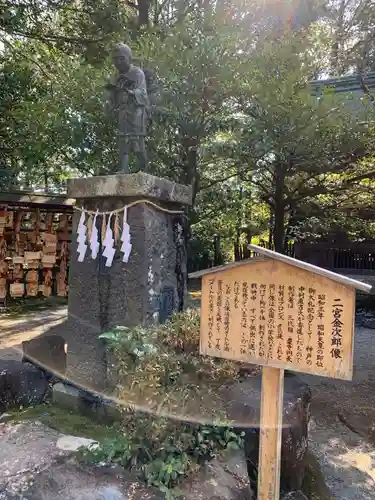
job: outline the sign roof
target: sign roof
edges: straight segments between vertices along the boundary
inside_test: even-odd
[[[231,268],[249,265],[265,258],[274,259],[304,270],[314,273],[350,287],[354,288],[363,292],[370,293],[372,285],[356,280],[349,278],[345,276],[319,267],[285,255],[252,244],[247,247],[260,256],[258,256],[237,262],[233,262],[226,265],[211,268],[189,274],[189,278],[195,278],[227,270]]]

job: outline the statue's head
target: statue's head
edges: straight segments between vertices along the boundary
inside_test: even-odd
[[[113,63],[117,70],[121,73],[126,73],[130,68],[132,61],[132,52],[129,46],[123,43],[119,43],[114,50],[112,58],[113,59]]]

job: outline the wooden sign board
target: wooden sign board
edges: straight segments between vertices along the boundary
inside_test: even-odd
[[[258,475],[258,500],[280,500],[280,474],[283,407],[284,369],[348,380],[352,379],[355,304],[355,289],[370,292],[371,286],[274,252],[250,245],[261,257],[191,274],[190,277],[202,277],[201,333],[200,346],[201,354],[262,365],[262,384],[260,422],[260,439]]]
[[[7,211],[6,223],[6,227],[9,228],[13,228],[14,218],[14,212],[12,211],[8,212]]]
[[[351,380],[352,376],[355,299],[355,289],[327,278],[276,260],[251,260],[245,265],[228,269],[203,277],[202,286],[202,309],[200,350],[201,354],[335,378]]]
[[[24,256],[26,262],[40,260],[41,256],[41,252],[40,251],[34,252],[29,251],[25,251]]]
[[[57,241],[57,236],[56,234],[48,233],[43,233],[43,236],[44,244],[48,246],[49,245],[56,245]]]
[[[53,266],[56,262],[56,255],[54,254],[43,254],[42,257],[42,265],[45,267],[53,267]]]
[[[13,297],[23,297],[25,291],[25,287],[24,283],[14,283],[10,284],[10,295]]]
[[[39,261],[27,261],[27,269],[38,269],[39,267]]]
[[[25,261],[24,257],[20,256],[13,256],[12,258],[13,264],[22,264],[22,266],[25,262]]]
[[[26,290],[27,296],[37,296],[38,294],[39,288],[38,283],[27,283],[26,286]]]
[[[29,270],[26,275],[26,281],[29,283],[37,283],[39,278],[39,274],[37,270]]]
[[[6,298],[7,292],[6,286],[7,282],[6,278],[0,278],[0,299],[2,299]]]

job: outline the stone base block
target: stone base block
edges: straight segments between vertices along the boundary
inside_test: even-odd
[[[69,297],[68,312],[69,316],[65,338],[68,345],[68,378],[78,385],[100,390],[107,386],[107,361],[103,342],[98,339],[99,335],[117,326],[133,326],[166,320],[173,311],[182,309],[186,290],[186,250],[184,229],[185,219],[181,214],[169,213],[147,203],[142,203],[129,207],[126,220],[130,226],[132,248],[128,263],[123,262],[123,254],[120,250],[121,240],[117,243],[115,256],[111,267],[106,267],[106,258],[102,256],[103,247],[100,243],[99,256],[93,261],[89,249],[83,262],[78,262],[75,236],[81,213],[76,211],[73,220],[72,256],[69,273]],[[97,177],[71,180],[68,187],[69,196],[77,199],[77,206],[93,211],[112,212],[138,200],[148,200],[164,209],[181,212],[183,206],[191,203],[191,188],[143,173]],[[97,218],[97,227],[101,236],[101,228],[108,223],[108,216]],[[119,227],[123,226],[123,213],[120,212]],[[116,220],[112,217],[112,228]]]
[[[101,397],[62,383],[59,383],[55,385],[54,384],[52,397],[54,404],[62,408],[74,411],[92,418],[95,420],[105,422],[107,423],[119,420],[121,419],[121,410],[111,400],[107,400]]]
[[[80,408],[80,391],[73,387],[66,385],[62,383],[59,383],[53,386],[52,397],[53,403],[62,408],[78,412]]]

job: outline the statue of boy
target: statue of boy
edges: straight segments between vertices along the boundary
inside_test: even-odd
[[[120,173],[128,173],[129,153],[134,152],[137,158],[137,163],[140,170],[145,170],[147,163],[147,154],[145,146],[145,138],[147,134],[147,121],[150,108],[145,75],[142,69],[136,66],[132,65],[132,51],[126,44],[119,43],[113,53],[113,63],[117,70],[107,86],[109,93],[107,105],[117,116],[117,123],[118,139],[120,158]]]

